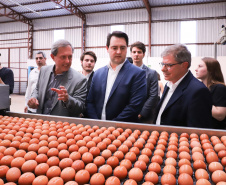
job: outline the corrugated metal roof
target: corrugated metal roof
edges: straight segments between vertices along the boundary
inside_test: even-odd
[[[91,13],[95,13],[107,11],[122,10],[128,10],[133,9],[146,8],[142,0],[62,0],[59,5],[56,0],[55,2],[48,0],[0,0],[0,7],[6,7],[10,10],[12,10],[19,14],[21,14],[27,18],[31,19],[51,17],[55,16],[74,15],[70,11],[69,7],[67,7],[70,3],[74,5],[73,9],[74,13],[79,12],[83,14]],[[220,2],[225,2],[222,0],[148,0],[151,7],[160,6],[165,6],[178,5],[203,3]],[[0,12],[0,22],[2,22],[1,15],[2,13],[4,16],[4,8]],[[10,19],[5,19],[2,21],[9,20],[10,22]]]

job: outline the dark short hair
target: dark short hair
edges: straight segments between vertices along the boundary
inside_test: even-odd
[[[135,47],[136,47],[141,50],[142,50],[143,54],[144,53],[146,52],[146,48],[144,44],[142,42],[138,41],[136,42],[132,44],[131,43],[130,50],[132,53],[132,48]]]
[[[127,47],[128,45],[128,41],[129,43],[128,39],[128,35],[125,33],[121,31],[115,31],[113,32],[108,34],[107,39],[106,46],[109,47],[111,38],[113,36],[120,38],[124,38],[126,42]]]
[[[95,53],[91,51],[86,51],[83,53],[82,54],[80,58],[81,61],[85,60],[84,59],[85,55],[89,55],[93,57],[95,62],[97,61],[97,57]]]
[[[35,54],[42,54],[43,58],[46,58],[46,56],[44,52],[40,51],[39,51]]]
[[[161,57],[165,57],[169,55],[173,55],[174,59],[179,63],[188,62],[189,64],[188,69],[191,65],[191,54],[190,52],[185,45],[181,44],[177,44],[169,46],[162,52]]]
[[[54,43],[53,44],[51,48],[51,55],[52,53],[55,57],[56,56],[58,52],[58,48],[63,47],[65,47],[70,46],[72,49],[72,54],[74,51],[74,49],[69,41],[62,39],[60,40],[59,40]]]

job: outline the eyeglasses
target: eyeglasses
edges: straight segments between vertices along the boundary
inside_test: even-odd
[[[179,63],[172,64],[166,63],[159,63],[160,67],[163,68],[164,66],[168,69],[171,69],[172,66],[183,63],[181,62]]]

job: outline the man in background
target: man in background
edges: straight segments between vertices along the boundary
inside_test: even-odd
[[[55,63],[55,65],[45,66],[41,68],[37,84],[32,94],[32,98],[28,102],[28,107],[36,109],[38,114],[46,114],[62,116],[78,117],[85,109],[85,103],[87,88],[87,81],[85,77],[80,73],[76,71],[71,68],[72,61],[72,57],[74,49],[70,43],[66,40],[58,40],[52,45],[51,52],[51,57]]]
[[[139,115],[138,116],[140,122],[147,123],[153,123],[155,110],[158,102],[159,101],[158,90],[158,78],[157,73],[155,70],[151,69],[145,65],[144,66],[143,60],[146,50],[145,45],[141,42],[138,41],[138,42],[133,43],[130,47],[131,55],[133,62],[134,65],[144,70],[146,74],[147,92],[147,98],[141,111]]]
[[[107,36],[107,41],[106,48],[108,53],[110,57],[110,61],[108,65],[97,70],[94,74],[91,85],[89,93],[87,99],[87,115],[89,118],[96,119],[109,120],[131,122],[138,122],[138,115],[140,112],[144,103],[146,96],[146,86],[145,71],[136,67],[129,62],[126,58],[128,43],[128,37],[126,33],[118,31],[115,31]]]
[[[39,74],[41,67],[46,65],[46,56],[44,52],[40,51],[38,53],[37,51],[35,58],[37,66],[37,68],[35,68],[30,72],[28,80],[28,83],[25,95],[25,105],[24,112],[27,113],[25,112],[31,113],[35,113],[36,111],[36,109],[29,108],[27,105],[27,103],[31,97],[31,95],[36,86],[38,79]]]
[[[94,72],[93,70],[95,66],[97,59],[97,58],[94,52],[90,51],[86,51],[81,55],[80,59],[82,68],[82,73],[87,79],[87,96],[90,88],[90,87],[92,79]]]
[[[211,96],[209,91],[204,84],[195,78],[190,71],[189,68],[191,65],[191,54],[187,47],[181,44],[177,44],[168,47],[162,52],[163,61],[160,63],[161,69],[165,78],[168,82],[165,86],[164,91],[157,108],[157,116],[155,120],[157,125],[167,125],[180,126],[191,127],[208,128],[212,128],[211,117],[211,108],[212,110]]]
[[[0,63],[0,84],[4,84],[9,85],[9,94],[12,94],[13,93],[14,85],[14,74],[12,70],[8,68],[4,67],[1,66],[1,61]]]

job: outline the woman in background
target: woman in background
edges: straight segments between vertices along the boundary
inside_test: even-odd
[[[225,129],[226,125],[226,88],[223,75],[221,69],[219,62],[216,59],[208,57],[205,57],[200,61],[196,70],[195,69],[197,78],[201,80],[207,87],[210,91],[212,98],[212,105],[213,103],[212,110],[212,121],[214,128],[219,129]]]

